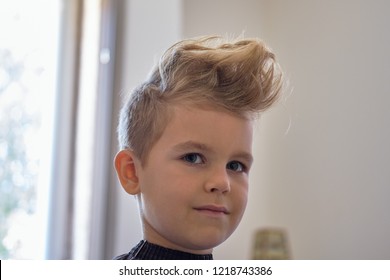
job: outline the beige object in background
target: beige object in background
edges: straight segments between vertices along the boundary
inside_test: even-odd
[[[255,237],[253,253],[253,259],[258,260],[260,259],[265,260],[285,260],[290,259],[290,254],[288,248],[287,234],[285,230],[281,229],[273,228],[264,228],[266,229],[261,229],[256,232]]]

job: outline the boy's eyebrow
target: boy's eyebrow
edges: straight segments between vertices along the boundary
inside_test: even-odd
[[[212,150],[211,148],[206,145],[205,144],[193,141],[188,141],[186,142],[180,143],[174,146],[174,149],[177,150],[183,150],[194,149],[208,152]]]
[[[206,152],[210,152],[214,150],[205,144],[193,141],[188,141],[186,142],[180,143],[172,147],[176,150],[189,150],[194,149]],[[253,157],[251,153],[246,152],[242,151],[244,152],[239,152],[233,155],[234,158],[237,158],[245,160],[250,165],[253,161]]]

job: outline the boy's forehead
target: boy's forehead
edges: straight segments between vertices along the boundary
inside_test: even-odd
[[[238,110],[234,112],[223,107],[213,103],[209,101],[201,101],[197,102],[187,101],[175,103],[170,107],[174,109],[172,110],[175,114],[182,115],[188,112],[203,112],[201,111],[209,112],[213,112],[217,114],[225,114],[241,119],[252,122],[254,119],[251,113],[247,112],[239,112]]]
[[[172,141],[172,144],[177,143],[187,143],[182,147],[189,146],[196,147],[202,150],[206,150],[210,145],[205,145],[210,141],[229,142],[237,146],[251,147],[252,143],[253,121],[230,113],[225,110],[218,110],[208,107],[203,107],[183,105],[179,105],[174,108],[163,134],[167,141]]]
[[[253,127],[254,120],[247,115],[244,115],[232,112],[224,108],[219,107],[207,104],[179,104],[173,106],[173,110],[171,110],[170,116],[170,120],[168,124],[173,121],[180,122],[184,122],[201,123],[204,125],[209,126],[213,120],[216,121],[222,121],[222,123],[237,122],[244,124],[249,127]],[[219,127],[214,127],[217,129]]]

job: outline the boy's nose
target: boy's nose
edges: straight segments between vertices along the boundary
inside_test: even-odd
[[[220,169],[215,169],[211,171],[207,181],[205,184],[205,188],[207,192],[219,192],[224,193],[229,192],[231,188],[229,175],[228,174],[226,168],[218,168]]]

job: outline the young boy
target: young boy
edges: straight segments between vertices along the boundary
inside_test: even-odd
[[[169,48],[146,81],[133,91],[125,102],[120,115],[118,131],[121,151],[115,157],[115,166],[119,180],[125,191],[137,197],[144,239],[128,253],[121,255],[115,259],[212,259],[212,249],[226,240],[237,227],[243,215],[247,203],[248,177],[252,162],[252,124],[257,115],[271,106],[277,98],[281,89],[282,77],[273,55],[261,41],[252,39],[224,42],[217,36],[182,41]]]

